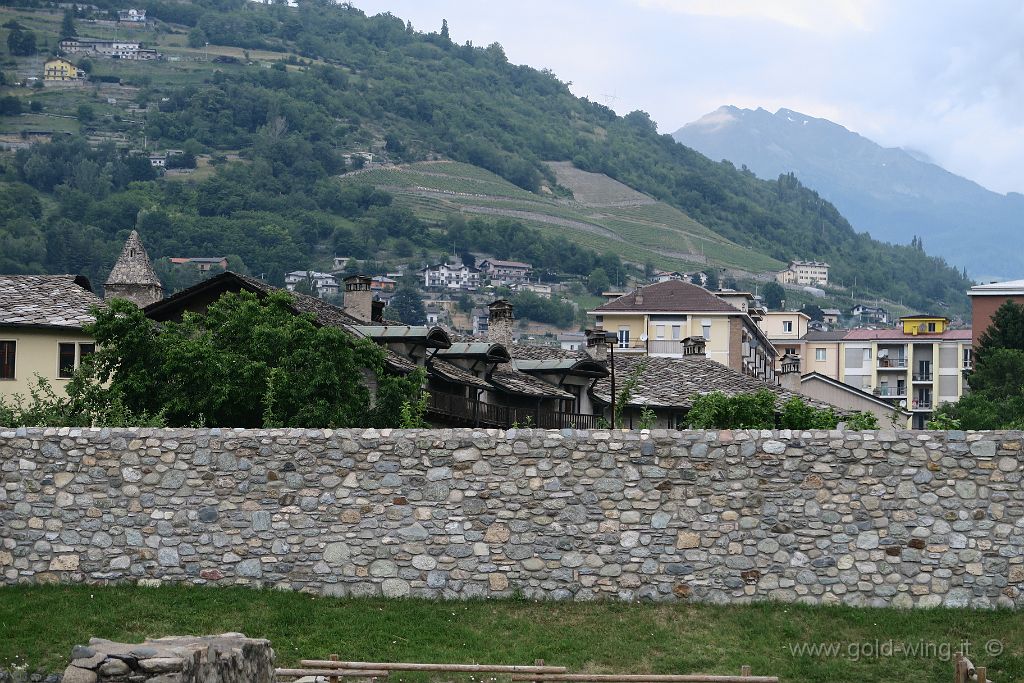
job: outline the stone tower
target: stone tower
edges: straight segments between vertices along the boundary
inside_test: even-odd
[[[139,238],[137,231],[133,230],[127,240],[120,255],[104,285],[104,296],[106,300],[117,298],[128,299],[142,308],[163,298],[163,288],[153,268],[149,258]]]

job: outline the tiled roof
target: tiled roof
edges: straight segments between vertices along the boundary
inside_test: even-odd
[[[102,304],[102,300],[93,293],[87,277],[72,275],[1,275],[0,280],[0,327],[25,327],[79,329],[95,320],[89,309],[93,306]]]
[[[846,338],[849,330],[843,330],[821,331],[809,330],[801,339],[810,342],[833,342],[840,341]]]
[[[137,231],[132,230],[122,250],[121,254],[107,278],[105,285],[161,285],[148,256],[141,242]]]
[[[911,342],[915,341],[924,343],[933,340],[972,340],[972,330],[950,330],[940,333],[929,333],[914,335],[904,333],[902,329],[887,329],[879,330],[856,329],[848,331],[844,341],[894,340]]]
[[[615,370],[618,388],[641,362],[647,361],[629,405],[669,408],[689,409],[695,396],[716,391],[729,395],[752,393],[766,389],[777,395],[777,406],[797,395],[815,408],[831,408],[841,411],[837,407],[756,379],[733,370],[704,356],[685,356],[681,358],[648,357],[623,355],[615,359]],[[611,399],[611,377],[598,379],[592,391],[594,397],[607,404]]]
[[[648,285],[637,290],[619,297],[594,309],[595,313],[624,311],[695,312],[716,312],[742,314],[739,310],[700,286],[680,280],[667,280],[662,282]],[[641,296],[641,301],[637,302],[637,296]]]

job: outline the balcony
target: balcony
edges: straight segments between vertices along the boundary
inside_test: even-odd
[[[882,358],[878,358],[878,369],[885,370],[905,370],[907,367],[907,358]]]
[[[917,399],[912,402],[912,411],[932,411],[932,403],[931,399]]]
[[[906,388],[901,386],[893,387],[884,386],[884,387],[875,388],[872,393],[876,396],[888,398],[906,398],[907,394]]]
[[[969,371],[973,370],[973,361],[971,360],[965,360],[967,361],[963,361],[962,368],[963,371]]]
[[[913,373],[913,382],[929,382],[929,383],[933,381],[933,373],[929,372],[925,373]]]

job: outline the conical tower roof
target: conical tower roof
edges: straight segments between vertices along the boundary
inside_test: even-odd
[[[121,254],[107,279],[105,285],[154,285],[158,287],[162,286],[154,270],[137,232],[133,229],[124,246]]]

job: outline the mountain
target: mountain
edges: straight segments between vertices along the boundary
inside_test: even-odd
[[[788,259],[827,260],[835,283],[857,283],[857,297],[884,297],[923,311],[943,302],[965,311],[968,282],[958,271],[914,246],[888,246],[855,231],[837,209],[791,176],[767,181],[677,143],[640,110],[621,116],[599,103],[575,96],[552,72],[510,63],[500,45],[455,44],[445,30],[425,32],[390,14],[370,16],[346,3],[303,2],[296,8],[235,0],[153,1],[145,6],[153,23],[137,35],[168,58],[146,62],[92,59],[89,90],[5,88],[0,96],[5,111],[22,111],[1,121],[7,130],[68,132],[48,144],[26,145],[2,159],[0,233],[0,268],[86,273],[101,278],[132,226],[138,229],[154,256],[231,256],[276,283],[289,271],[327,263],[334,254],[369,260],[423,264],[458,249],[483,251],[575,276],[619,272],[622,260],[644,263],[648,253],[682,261],[705,255],[711,265],[759,270],[763,280]],[[570,169],[607,177],[646,196],[627,207],[593,206],[583,186],[572,184]],[[379,183],[403,189],[403,196],[343,178],[435,160],[460,162],[500,179],[419,167]],[[412,183],[446,194],[482,184],[490,188],[468,208],[501,209],[478,218],[461,202],[415,202],[407,187],[419,175],[433,180]],[[55,45],[62,29],[60,14],[41,10],[0,8],[40,34],[39,44]],[[96,0],[76,24],[82,38],[110,37],[109,14],[120,6],[113,0]],[[156,174],[141,151],[183,150],[180,161],[196,162],[195,172]],[[27,57],[4,69],[6,75],[33,73]],[[541,203],[548,219],[537,224],[522,206]],[[498,206],[511,197],[519,207]]]
[[[836,206],[857,230],[866,230],[876,239],[905,244],[917,235],[928,250],[979,277],[1012,277],[1024,272],[1024,250],[1004,248],[1006,244],[1015,244],[1024,229],[1024,196],[1015,193],[1001,195],[941,168],[920,151],[884,147],[835,123],[784,108],[772,113],[760,108],[754,110],[724,106],[676,131],[672,137],[714,159],[726,159],[739,166],[745,166],[763,179],[791,173]]]

